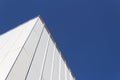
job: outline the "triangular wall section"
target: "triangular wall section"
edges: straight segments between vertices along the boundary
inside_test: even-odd
[[[0,46],[1,44],[0,49],[0,80],[5,80],[6,77],[9,73],[14,63],[22,48],[24,44],[32,30],[35,24],[38,19],[39,18],[35,18],[31,20],[11,30],[5,33],[0,36]]]
[[[40,19],[39,17],[33,19],[6,33],[0,36],[0,45],[3,45],[3,48],[2,46],[0,47],[1,51],[0,58],[1,63],[0,64],[0,80],[74,80],[73,76],[72,76],[71,72],[62,57],[61,53],[56,46],[56,44],[53,40],[49,32],[45,27],[44,23]]]

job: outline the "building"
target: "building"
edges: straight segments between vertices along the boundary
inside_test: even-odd
[[[42,21],[39,17],[37,17],[33,19],[11,30],[1,35],[0,36],[0,80],[75,80],[70,70],[67,66],[65,61],[63,59],[61,54],[51,36],[49,32]]]

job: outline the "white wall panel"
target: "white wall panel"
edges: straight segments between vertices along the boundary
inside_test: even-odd
[[[70,73],[70,80],[75,80],[71,72]]]
[[[0,65],[0,80],[5,80],[5,79],[11,68],[18,54],[15,53],[18,53],[20,50],[20,48],[13,51],[10,51],[8,55],[6,57],[2,62]],[[9,56],[10,56],[10,57],[9,58]]]
[[[46,30],[45,28],[44,30],[41,37],[38,47],[36,51],[35,56],[32,63],[29,73],[27,77],[27,80],[39,80],[41,78],[42,68],[44,62],[44,58],[47,46],[48,46],[47,43],[48,43],[49,35],[47,31]]]
[[[10,73],[7,79],[8,80],[15,80],[19,79],[20,80],[24,80],[28,71],[31,61],[35,51],[39,38],[41,35],[41,31],[42,33],[43,26],[38,25],[39,23],[38,21],[35,26],[34,27],[34,28],[29,37],[25,44],[24,48],[20,54],[20,55],[17,60]],[[37,29],[39,29],[39,33],[38,34],[40,35],[37,35],[35,31]],[[41,28],[36,28],[39,27]],[[22,66],[23,65],[25,66]]]
[[[4,42],[4,38],[2,42],[1,40],[1,46],[3,41],[3,47],[2,45],[0,49],[0,53],[3,53],[1,54],[0,55],[0,64],[4,58],[5,58],[8,53],[14,46],[13,46],[19,37],[17,36],[21,36],[20,35],[22,31],[22,29],[19,29],[21,30],[17,32],[17,30],[13,36],[7,35],[8,38],[9,36],[9,38],[5,40],[6,44],[5,42],[5,45]],[[6,41],[7,40],[7,43]],[[8,44],[9,44],[9,45],[8,46]]]
[[[42,34],[43,26],[45,26],[41,24],[41,26],[39,21],[38,21],[35,26],[32,33],[31,34],[29,38],[24,47],[26,51],[28,54],[29,55],[34,54],[36,48],[40,38]],[[35,31],[38,30],[38,32]]]
[[[39,17],[37,24],[34,26],[36,26],[34,30],[36,33],[36,35],[40,35],[39,34],[42,30],[44,26],[44,25],[41,21]]]
[[[53,79],[51,80],[59,80],[59,53],[57,49],[56,49],[54,62],[53,75]]]
[[[50,38],[50,40],[47,53],[46,60],[44,68],[44,70],[43,74],[44,80],[50,80],[51,75],[52,63],[53,56],[54,48],[54,44],[52,40]]]
[[[72,75],[70,71],[70,80],[72,80]]]
[[[67,80],[70,80],[70,73],[68,68],[66,68],[67,70]]]
[[[59,80],[61,80],[61,59],[62,61],[61,53],[59,51]]]
[[[65,80],[67,80],[67,65],[65,63]]]
[[[65,64],[62,58],[61,63],[61,80],[65,80]]]
[[[30,59],[27,54],[25,50],[23,48],[22,52],[19,57],[17,61],[11,71],[8,77],[7,76],[7,80],[25,80],[25,77],[29,67],[30,61]]]
[[[8,74],[8,73],[10,70],[16,58],[20,51],[22,46],[24,46],[21,44],[24,44],[25,40],[28,36],[33,27],[33,26],[38,18],[34,18],[36,19],[30,20],[30,21],[26,23],[21,25],[18,27],[14,29],[9,31],[9,32],[6,33],[1,36],[0,35],[0,39],[2,39],[1,41],[0,44],[2,44],[1,42],[3,42],[3,45],[1,46],[3,46],[0,51],[0,53],[2,53],[0,56],[0,62],[1,60],[0,65],[0,77],[2,77],[2,79],[0,80],[4,80]],[[5,44],[4,39],[5,37],[7,40],[7,41]],[[21,33],[23,32],[24,34]]]
[[[22,36],[26,35],[25,37],[27,37],[28,36],[34,25],[38,18],[35,18],[35,19],[28,21],[28,22],[21,25],[7,32],[1,36],[0,37],[0,45],[4,45],[2,46],[0,46],[1,48],[0,47],[1,50],[0,51],[4,52],[2,51],[12,50],[11,49],[11,47],[15,47],[12,45],[16,44],[20,44],[15,41],[20,40],[20,36]],[[25,38],[23,37],[22,37],[23,40]],[[27,35],[25,34],[29,34]],[[7,40],[7,41],[6,42],[6,40]],[[6,50],[4,50],[4,49],[5,49]]]
[[[24,24],[20,25],[20,27],[18,27],[0,36],[0,45],[3,45],[1,46],[0,47],[0,53],[3,53],[1,54],[0,55],[0,80],[74,80],[74,79],[66,64],[62,58],[61,55],[56,47],[55,43],[53,41],[50,37],[49,33],[48,32],[44,26],[43,22],[41,21],[39,17],[36,18],[31,20]],[[34,28],[32,27],[35,26]],[[32,30],[32,34],[31,32]],[[9,76],[8,74],[9,72]]]

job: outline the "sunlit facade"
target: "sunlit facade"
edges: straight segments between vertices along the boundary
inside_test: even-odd
[[[63,59],[61,54],[51,36],[49,32],[46,28],[44,24],[39,17],[37,17],[25,23],[1,35],[0,36],[0,80],[75,80],[70,70],[67,66],[65,61]]]

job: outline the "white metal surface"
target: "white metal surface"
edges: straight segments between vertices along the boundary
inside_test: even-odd
[[[36,19],[31,20],[27,23],[23,24],[16,28],[0,36],[0,47],[1,45],[0,50],[0,54],[1,52],[0,57],[0,80],[5,80],[5,79],[9,72],[15,60],[21,49],[21,48],[25,42],[25,41],[27,38],[34,25],[38,18],[34,18]]]
[[[50,36],[50,35],[44,24],[39,17],[37,17],[23,24],[18,27],[15,28],[0,36],[0,80],[74,80],[74,78],[69,70],[66,63],[63,59],[55,43]]]
[[[61,60],[61,74],[60,72],[61,76],[61,80],[65,80],[65,64],[63,60]]]
[[[54,62],[53,75],[53,79],[51,80],[59,80],[59,66],[60,68],[59,64],[60,60],[59,62],[59,54],[57,49],[56,47],[55,56]]]
[[[50,76],[52,67],[52,61],[54,48],[54,44],[50,38],[49,46],[48,49],[45,63],[44,70],[43,74],[44,80],[50,80],[51,74]]]
[[[38,80],[39,80],[40,76],[41,77],[43,62],[44,64],[44,58],[47,46],[49,45],[47,45],[49,37],[49,36],[46,30],[44,28],[44,30],[41,37],[40,41],[38,45],[38,47],[36,51],[34,59],[32,65],[30,69],[30,71],[28,75],[27,80],[33,80],[37,79]],[[34,72],[34,73],[33,74],[33,72]],[[34,78],[35,78],[35,79],[34,79]]]
[[[69,68],[65,68],[67,69],[67,80],[70,80],[70,73],[68,69]]]
[[[36,47],[39,39],[39,37],[41,34],[43,27],[42,25],[40,28],[40,22],[39,21],[35,23],[37,24],[35,24],[33,29],[31,33],[30,34],[29,38],[28,39],[23,47],[22,51],[21,51],[19,56],[14,65],[10,73],[9,74],[8,78],[6,79],[9,80],[18,80],[16,79],[24,80],[29,69],[29,67],[31,63],[35,50]],[[36,30],[39,30],[37,33]],[[23,65],[25,66],[20,66]]]

